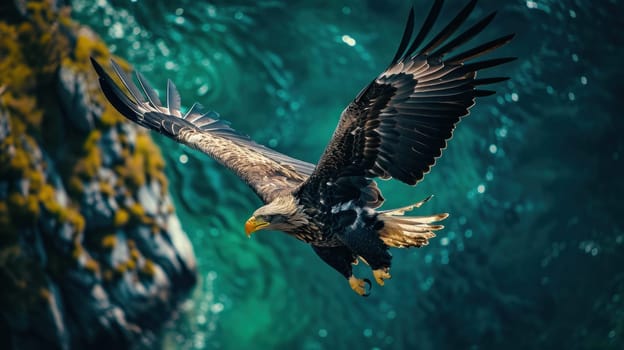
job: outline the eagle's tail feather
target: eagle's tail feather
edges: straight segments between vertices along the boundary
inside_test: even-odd
[[[444,225],[434,224],[448,217],[448,213],[443,213],[427,216],[402,216],[407,212],[419,207],[431,198],[431,196],[424,200],[405,207],[379,212],[378,217],[384,224],[383,228],[379,231],[379,236],[385,244],[391,247],[403,248],[410,247],[421,247],[427,245],[429,239],[435,237],[434,231],[444,228]]]

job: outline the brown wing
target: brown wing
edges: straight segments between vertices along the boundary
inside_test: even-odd
[[[492,91],[479,90],[478,86],[502,81],[507,78],[476,79],[476,71],[508,62],[514,58],[494,59],[466,64],[465,62],[494,50],[510,41],[514,35],[507,35],[460,53],[450,58],[445,58],[449,53],[478,34],[492,21],[494,12],[453,38],[449,39],[466,20],[474,8],[476,1],[472,1],[437,35],[414,54],[429,32],[439,14],[443,0],[435,2],[422,28],[413,40],[414,10],[410,13],[404,34],[398,50],[389,67],[363,90],[344,111],[332,138],[313,173],[301,189],[309,195],[313,193],[325,193],[328,185],[336,185],[338,179],[355,176],[389,178],[393,177],[412,186],[424,177],[441,154],[457,123],[473,105],[476,97],[490,95]]]
[[[186,114],[182,115],[180,111],[180,96],[173,83],[168,80],[167,93],[167,107],[163,106],[154,90],[138,71],[137,77],[141,90],[135,85],[130,77],[113,61],[111,65],[130,96],[126,95],[122,90],[93,58],[92,63],[99,77],[99,82],[104,93],[113,106],[123,115],[137,124],[156,131],[184,144],[208,154],[221,164],[233,171],[249,185],[266,204],[282,192],[290,192],[304,181],[314,169],[314,165],[287,156],[258,144],[231,128],[227,122],[219,120],[217,112],[204,112],[202,105],[194,104]]]

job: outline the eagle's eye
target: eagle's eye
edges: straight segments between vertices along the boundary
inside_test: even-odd
[[[268,215],[255,215],[255,218],[259,221],[261,221],[269,223],[272,221],[272,216]]]
[[[256,219],[272,224],[281,223],[287,220],[286,219],[283,215],[279,214],[274,214],[270,215],[264,214],[266,215],[258,215],[257,214]]]
[[[272,215],[274,216],[270,217],[271,223],[281,223],[285,221],[287,221],[286,220],[285,216],[278,214],[276,215]]]

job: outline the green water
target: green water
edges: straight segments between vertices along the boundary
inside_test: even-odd
[[[498,95],[480,100],[456,131],[447,151],[424,181],[414,188],[391,182],[382,184],[388,208],[408,204],[434,193],[435,197],[420,213],[450,212],[446,227],[428,248],[394,251],[392,278],[383,288],[375,286],[369,299],[354,294],[343,278],[319,260],[308,246],[277,232],[262,232],[247,240],[242,225],[261,201],[237,178],[204,155],[154,135],[168,161],[167,172],[178,213],[198,255],[201,280],[193,295],[160,336],[162,347],[172,349],[338,349],[619,348],[624,342],[624,236],[621,217],[622,119],[616,109],[623,86],[621,20],[611,16],[623,7],[618,1],[481,1],[474,14],[481,16],[497,8],[500,15],[482,37],[489,39],[514,31],[519,34],[512,44],[500,50],[499,56],[515,55],[521,59],[489,73],[513,78],[497,87]],[[95,29],[115,51],[142,72],[155,86],[164,87],[169,77],[178,85],[185,107],[197,101],[217,111],[237,129],[278,150],[315,163],[334,129],[340,112],[365,85],[387,66],[400,39],[409,4],[401,1],[147,1],[74,1],[74,17]],[[441,17],[446,22],[460,9],[464,1],[448,1]],[[417,18],[423,18],[431,1],[416,1]]]

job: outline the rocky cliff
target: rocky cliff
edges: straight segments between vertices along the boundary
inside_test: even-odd
[[[163,174],[164,161],[148,134],[126,122],[103,98],[89,63],[90,55],[104,63],[112,57],[109,50],[92,31],[72,21],[69,8],[52,1],[10,1],[0,6],[0,283],[0,347],[4,349],[22,349],[125,348],[140,344],[149,344],[152,332],[170,317],[180,299],[196,282],[196,265],[191,245],[179,222],[167,192],[167,180]]]

